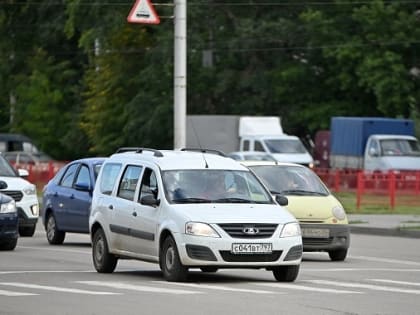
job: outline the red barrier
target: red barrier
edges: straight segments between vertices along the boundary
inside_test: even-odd
[[[55,161],[53,162],[42,163],[36,164],[12,164],[15,169],[23,169],[27,170],[29,174],[27,180],[37,186],[38,190],[43,188],[43,187],[49,180],[53,178],[60,168],[64,166],[68,162],[61,162]]]

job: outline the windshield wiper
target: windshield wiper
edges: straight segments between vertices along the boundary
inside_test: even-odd
[[[242,198],[232,197],[231,197],[229,198],[222,198],[215,200],[211,201],[217,203],[225,203],[223,202],[230,203],[256,203],[252,200]]]
[[[305,195],[315,195],[326,196],[326,194],[324,193],[314,191],[300,190],[294,189],[296,190],[288,190],[282,191],[282,194],[288,195],[286,194]]]
[[[210,203],[211,201],[207,199],[201,198],[180,198],[176,199],[171,200],[176,203]]]

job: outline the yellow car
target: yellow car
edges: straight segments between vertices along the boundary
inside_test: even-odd
[[[334,197],[325,185],[313,171],[306,167],[298,164],[263,161],[241,161],[241,163],[251,169],[263,182],[272,193],[274,195],[282,195],[287,197],[288,201],[287,209],[299,220],[302,232],[303,250],[307,252],[312,251],[321,251],[328,252],[330,259],[334,261],[343,261],[346,257],[350,243],[350,232],[348,224],[348,220],[344,209],[340,202]]]

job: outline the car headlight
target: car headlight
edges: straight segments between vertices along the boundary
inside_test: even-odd
[[[185,233],[191,235],[200,236],[213,237],[217,237],[219,238],[220,236],[212,227],[207,224],[198,222],[187,222],[185,228]]]
[[[344,220],[346,218],[346,214],[343,208],[339,206],[336,206],[332,208],[332,212],[335,218],[337,218],[339,220]]]
[[[23,192],[27,195],[32,195],[36,194],[36,189],[35,185],[31,185],[26,187],[23,189]]]
[[[295,222],[291,222],[293,223],[288,223],[284,225],[280,235],[280,237],[290,237],[297,236],[301,235],[301,231],[299,223]]]
[[[14,200],[9,201],[11,202],[1,204],[0,207],[0,213],[13,213],[17,211],[16,207],[15,202]]]

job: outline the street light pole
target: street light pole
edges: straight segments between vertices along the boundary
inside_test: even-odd
[[[187,38],[186,29],[187,16],[186,11],[187,0],[174,0],[174,27],[174,103],[174,149],[184,148],[186,144],[186,90],[187,86],[186,75],[186,66],[187,62],[186,43]]]

